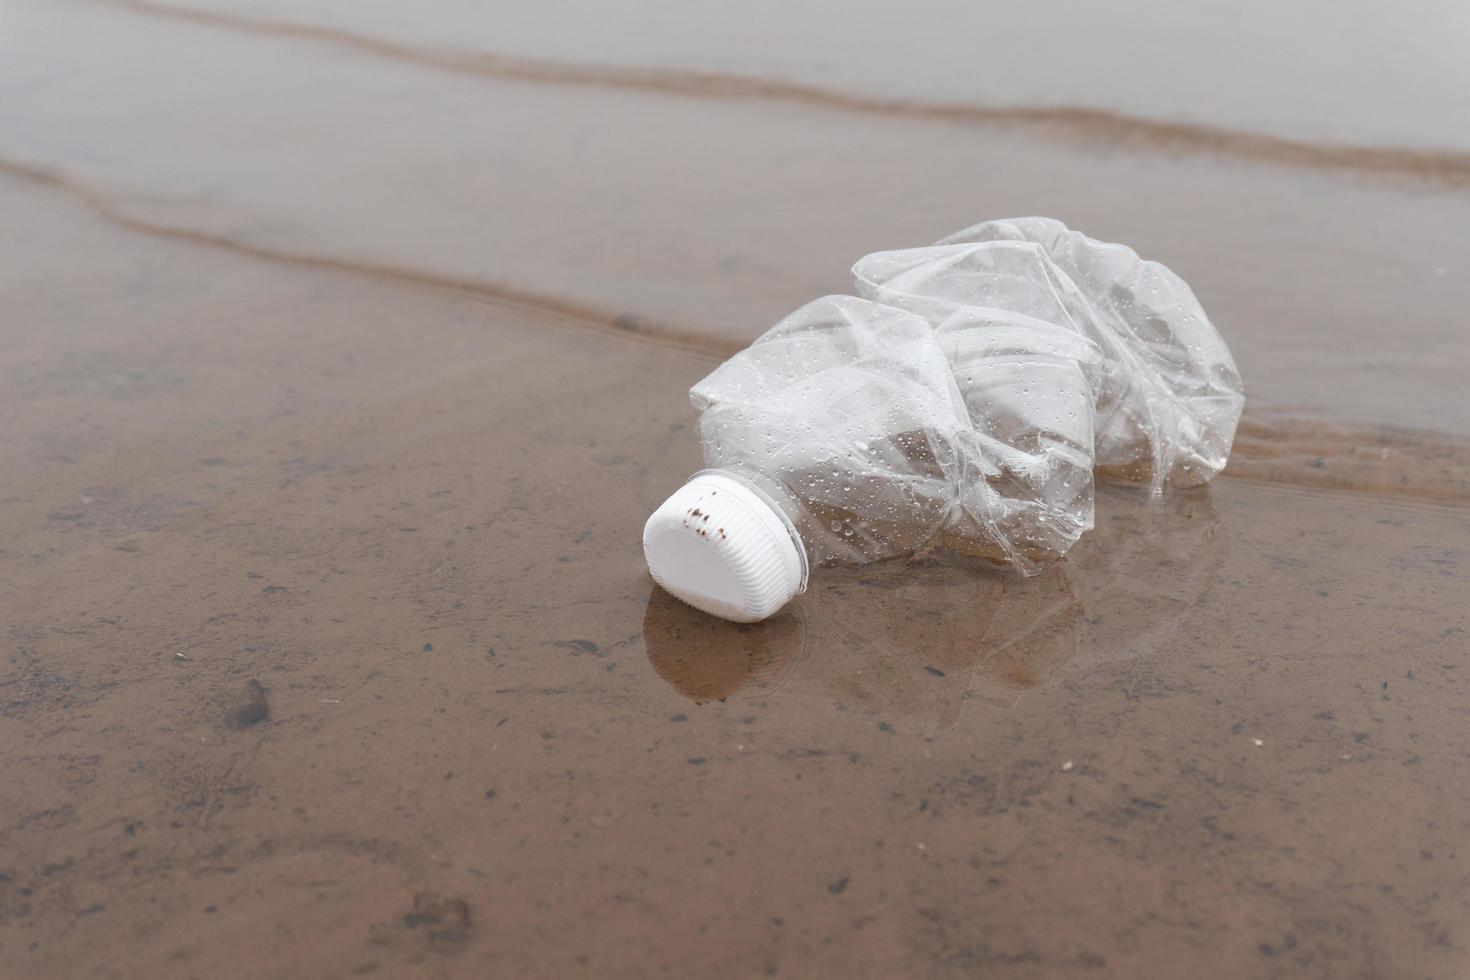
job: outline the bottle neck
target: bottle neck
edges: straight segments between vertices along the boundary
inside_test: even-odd
[[[731,480],[750,492],[766,505],[771,515],[788,533],[797,553],[800,563],[800,586],[797,592],[804,592],[807,586],[812,558],[811,551],[800,530],[798,520],[803,511],[794,495],[786,488],[759,471],[750,470],[738,471],[722,468],[706,468],[695,473],[690,479],[712,476]]]

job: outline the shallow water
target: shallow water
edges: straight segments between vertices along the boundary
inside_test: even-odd
[[[95,3],[10,4],[0,39],[0,247],[0,412],[0,746],[0,936],[15,975],[721,975],[1458,976],[1470,963],[1470,789],[1465,785],[1470,526],[1470,405],[1464,397],[1470,197],[1455,180],[990,122],[839,110],[790,99],[735,98],[466,75],[319,40],[244,32]],[[823,574],[782,617],[750,628],[711,621],[654,590],[636,546],[642,519],[699,461],[685,391],[730,349],[812,294],[844,287],[846,264],[868,249],[926,241],[980,217],[1044,212],[1167,261],[1190,280],[1234,348],[1252,395],[1230,470],[1210,488],[1153,504],[1125,490],[1101,493],[1097,529],[1062,566],[1034,580],[929,562]],[[1378,133],[1335,101],[1344,141]]]
[[[764,93],[813,94],[917,105],[1099,110],[1142,119],[1269,133],[1282,138],[1376,147],[1470,150],[1469,83],[1470,10],[1452,0],[1406,0],[1390,7],[1309,0],[1285,6],[1266,1],[1196,3],[1185,9],[1163,0],[1138,0],[1124,8],[1100,5],[955,5],[936,0],[848,3],[839,15],[820,3],[761,0],[735,6],[703,0],[682,3],[544,4],[507,8],[471,0],[437,0],[412,7],[355,0],[103,0],[138,10],[265,32],[302,34],[403,59],[452,63],[461,70],[520,71],[553,77],[664,81],[675,87],[756,84]]]

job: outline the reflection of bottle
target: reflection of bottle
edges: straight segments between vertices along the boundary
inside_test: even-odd
[[[1069,555],[1065,565],[1073,588],[1086,610],[1082,654],[1076,667],[1083,669],[1109,661],[1142,657],[1183,645],[1183,635],[1197,608],[1215,586],[1229,552],[1227,537],[1219,533],[1218,517],[1207,489],[1191,490],[1149,500],[1133,489],[1099,486],[1096,530]]]
[[[705,616],[655,587],[643,623],[649,661],[671,686],[696,702],[779,693],[779,697],[866,711],[895,728],[934,732],[952,727],[969,699],[1006,707],[1026,690],[1073,671],[1154,652],[1186,631],[1194,608],[1211,590],[1226,552],[1207,493],[1193,491],[1153,501],[1137,491],[1109,488],[1098,496],[1098,530],[1064,562],[1042,575],[1025,578],[988,573],[953,562],[885,563],[862,571],[832,570],[789,609],[761,624],[732,624]]]
[[[864,564],[940,548],[1038,574],[1065,554],[1093,523],[1093,475],[1161,490],[1203,484],[1224,466],[1243,403],[1242,384],[1228,350],[1185,283],[1161,264],[1142,260],[1129,248],[1088,238],[1051,219],[1027,218],[976,225],[936,246],[870,254],[853,267],[857,288],[867,299],[830,295],[796,311],[691,389],[707,469],[668,499],[645,525],[643,551],[658,584],[698,608],[737,622],[762,620],[806,588],[809,564]]]
[[[986,690],[1004,702],[1017,692],[1031,688],[1049,679],[1076,657],[1079,649],[1084,611],[1074,591],[1067,567],[1063,565],[1038,578],[1006,581],[984,642]]]
[[[763,623],[734,624],[707,616],[654,587],[643,622],[647,655],[659,676],[695,703],[766,696],[778,690],[779,696],[838,710],[862,710],[897,730],[938,731],[952,727],[973,692],[1004,702],[1043,679],[1077,648],[1074,627],[1080,609],[1067,591],[1061,568],[1029,580],[983,573],[951,564],[933,564],[919,569],[892,562],[859,573],[841,568],[822,578],[799,602]],[[1016,633],[990,642],[996,616]]]
[[[684,696],[697,703],[724,701],[739,692],[746,694],[769,691],[778,686],[802,653],[805,634],[804,620],[799,608],[792,608],[760,623],[734,624],[705,616],[656,587],[650,596],[643,624],[643,636],[649,659],[657,673]]]

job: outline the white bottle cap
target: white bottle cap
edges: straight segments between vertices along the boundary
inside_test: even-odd
[[[795,531],[778,507],[757,489],[728,473],[709,469],[695,475],[656,510],[645,525],[642,548],[653,580],[674,596],[703,611],[735,622],[756,622],[771,616],[807,586],[807,563]]]

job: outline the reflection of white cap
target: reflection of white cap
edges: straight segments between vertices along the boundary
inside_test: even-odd
[[[772,615],[806,587],[807,562],[795,531],[776,505],[759,491],[728,473],[712,470],[698,473],[659,507],[645,525],[642,547],[653,580],[674,596],[703,611],[736,622],[756,622]]]

